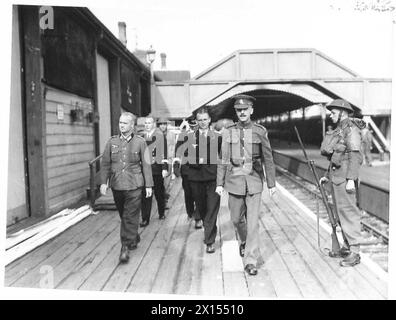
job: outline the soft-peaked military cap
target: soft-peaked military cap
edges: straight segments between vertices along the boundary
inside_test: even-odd
[[[238,94],[233,97],[234,101],[234,108],[237,109],[244,109],[250,107],[248,106],[253,106],[253,104],[256,99],[253,97],[248,95],[242,94]]]
[[[334,109],[334,108],[347,110],[349,113],[353,113],[354,111],[351,106],[348,102],[342,99],[335,99],[326,106],[328,110]]]
[[[168,123],[169,122],[167,118],[163,117],[160,117],[157,122],[157,124],[161,124]]]
[[[188,122],[190,127],[194,127],[198,125],[197,121],[195,120],[189,120]]]

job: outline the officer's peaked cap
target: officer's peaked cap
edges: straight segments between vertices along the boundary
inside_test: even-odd
[[[353,113],[354,111],[351,106],[348,102],[342,99],[335,99],[326,106],[328,110],[334,109],[334,108],[347,110],[349,113]]]
[[[234,96],[233,95],[234,104],[234,108],[237,109],[243,109],[253,105],[254,101],[257,100],[253,97],[245,94],[239,94]]]

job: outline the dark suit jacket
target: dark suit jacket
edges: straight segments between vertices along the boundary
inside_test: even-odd
[[[143,132],[143,137],[145,140],[151,155],[152,171],[152,175],[161,175],[163,170],[168,170],[167,142],[166,138],[160,129],[156,128],[153,133],[149,138],[147,132]]]
[[[221,136],[213,130],[208,130],[208,133],[206,137],[197,130],[188,134],[188,149],[187,147],[189,168],[188,173],[188,179],[191,181],[215,181],[217,176],[217,167],[221,145]]]

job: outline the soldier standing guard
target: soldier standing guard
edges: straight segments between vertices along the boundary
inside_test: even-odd
[[[253,112],[253,102],[256,98],[246,95],[236,95],[234,106],[239,121],[226,129],[223,134],[222,143],[222,161],[218,165],[216,190],[221,196],[224,188],[229,194],[229,207],[232,221],[238,233],[240,244],[240,254],[245,260],[245,270],[250,275],[257,275],[257,263],[260,259],[259,244],[259,218],[261,195],[263,188],[263,181],[266,179],[270,197],[276,192],[275,183],[275,169],[271,149],[266,130],[263,126],[253,123],[250,118]],[[264,178],[263,163],[265,168],[265,176]]]
[[[330,256],[336,258],[340,257],[344,258],[340,263],[341,267],[354,266],[360,262],[361,225],[360,227],[361,212],[356,205],[356,187],[359,174],[359,170],[362,163],[361,144],[361,135],[360,130],[366,126],[363,120],[352,118],[353,110],[349,103],[341,99],[335,99],[327,107],[331,112],[330,118],[337,128],[332,132],[333,138],[329,140],[331,145],[325,145],[325,140],[322,144],[320,152],[330,158],[330,163],[327,176],[321,178],[321,183],[325,183],[330,180],[336,209],[340,219],[340,223],[345,235],[344,243],[339,252],[329,252]]]
[[[112,136],[108,141],[105,147],[102,160],[100,193],[105,195],[108,187],[112,188],[114,200],[121,219],[120,237],[122,246],[119,260],[122,264],[129,261],[129,250],[135,250],[140,239],[138,233],[139,215],[141,207],[142,191],[145,186],[145,197],[151,197],[153,184],[151,168],[147,145],[143,139],[134,133],[134,123],[137,117],[131,113],[127,112],[120,116],[119,123],[120,135]]]

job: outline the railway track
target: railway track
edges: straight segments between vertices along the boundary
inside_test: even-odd
[[[361,251],[365,253],[384,270],[388,271],[388,250],[389,228],[387,223],[368,213],[362,210],[362,218],[361,222],[362,228],[363,242],[361,246]],[[319,218],[323,220],[330,225],[327,213],[322,201],[320,193],[315,185],[297,176],[278,166],[277,167],[277,180],[281,184],[301,202],[313,212],[319,214]]]

